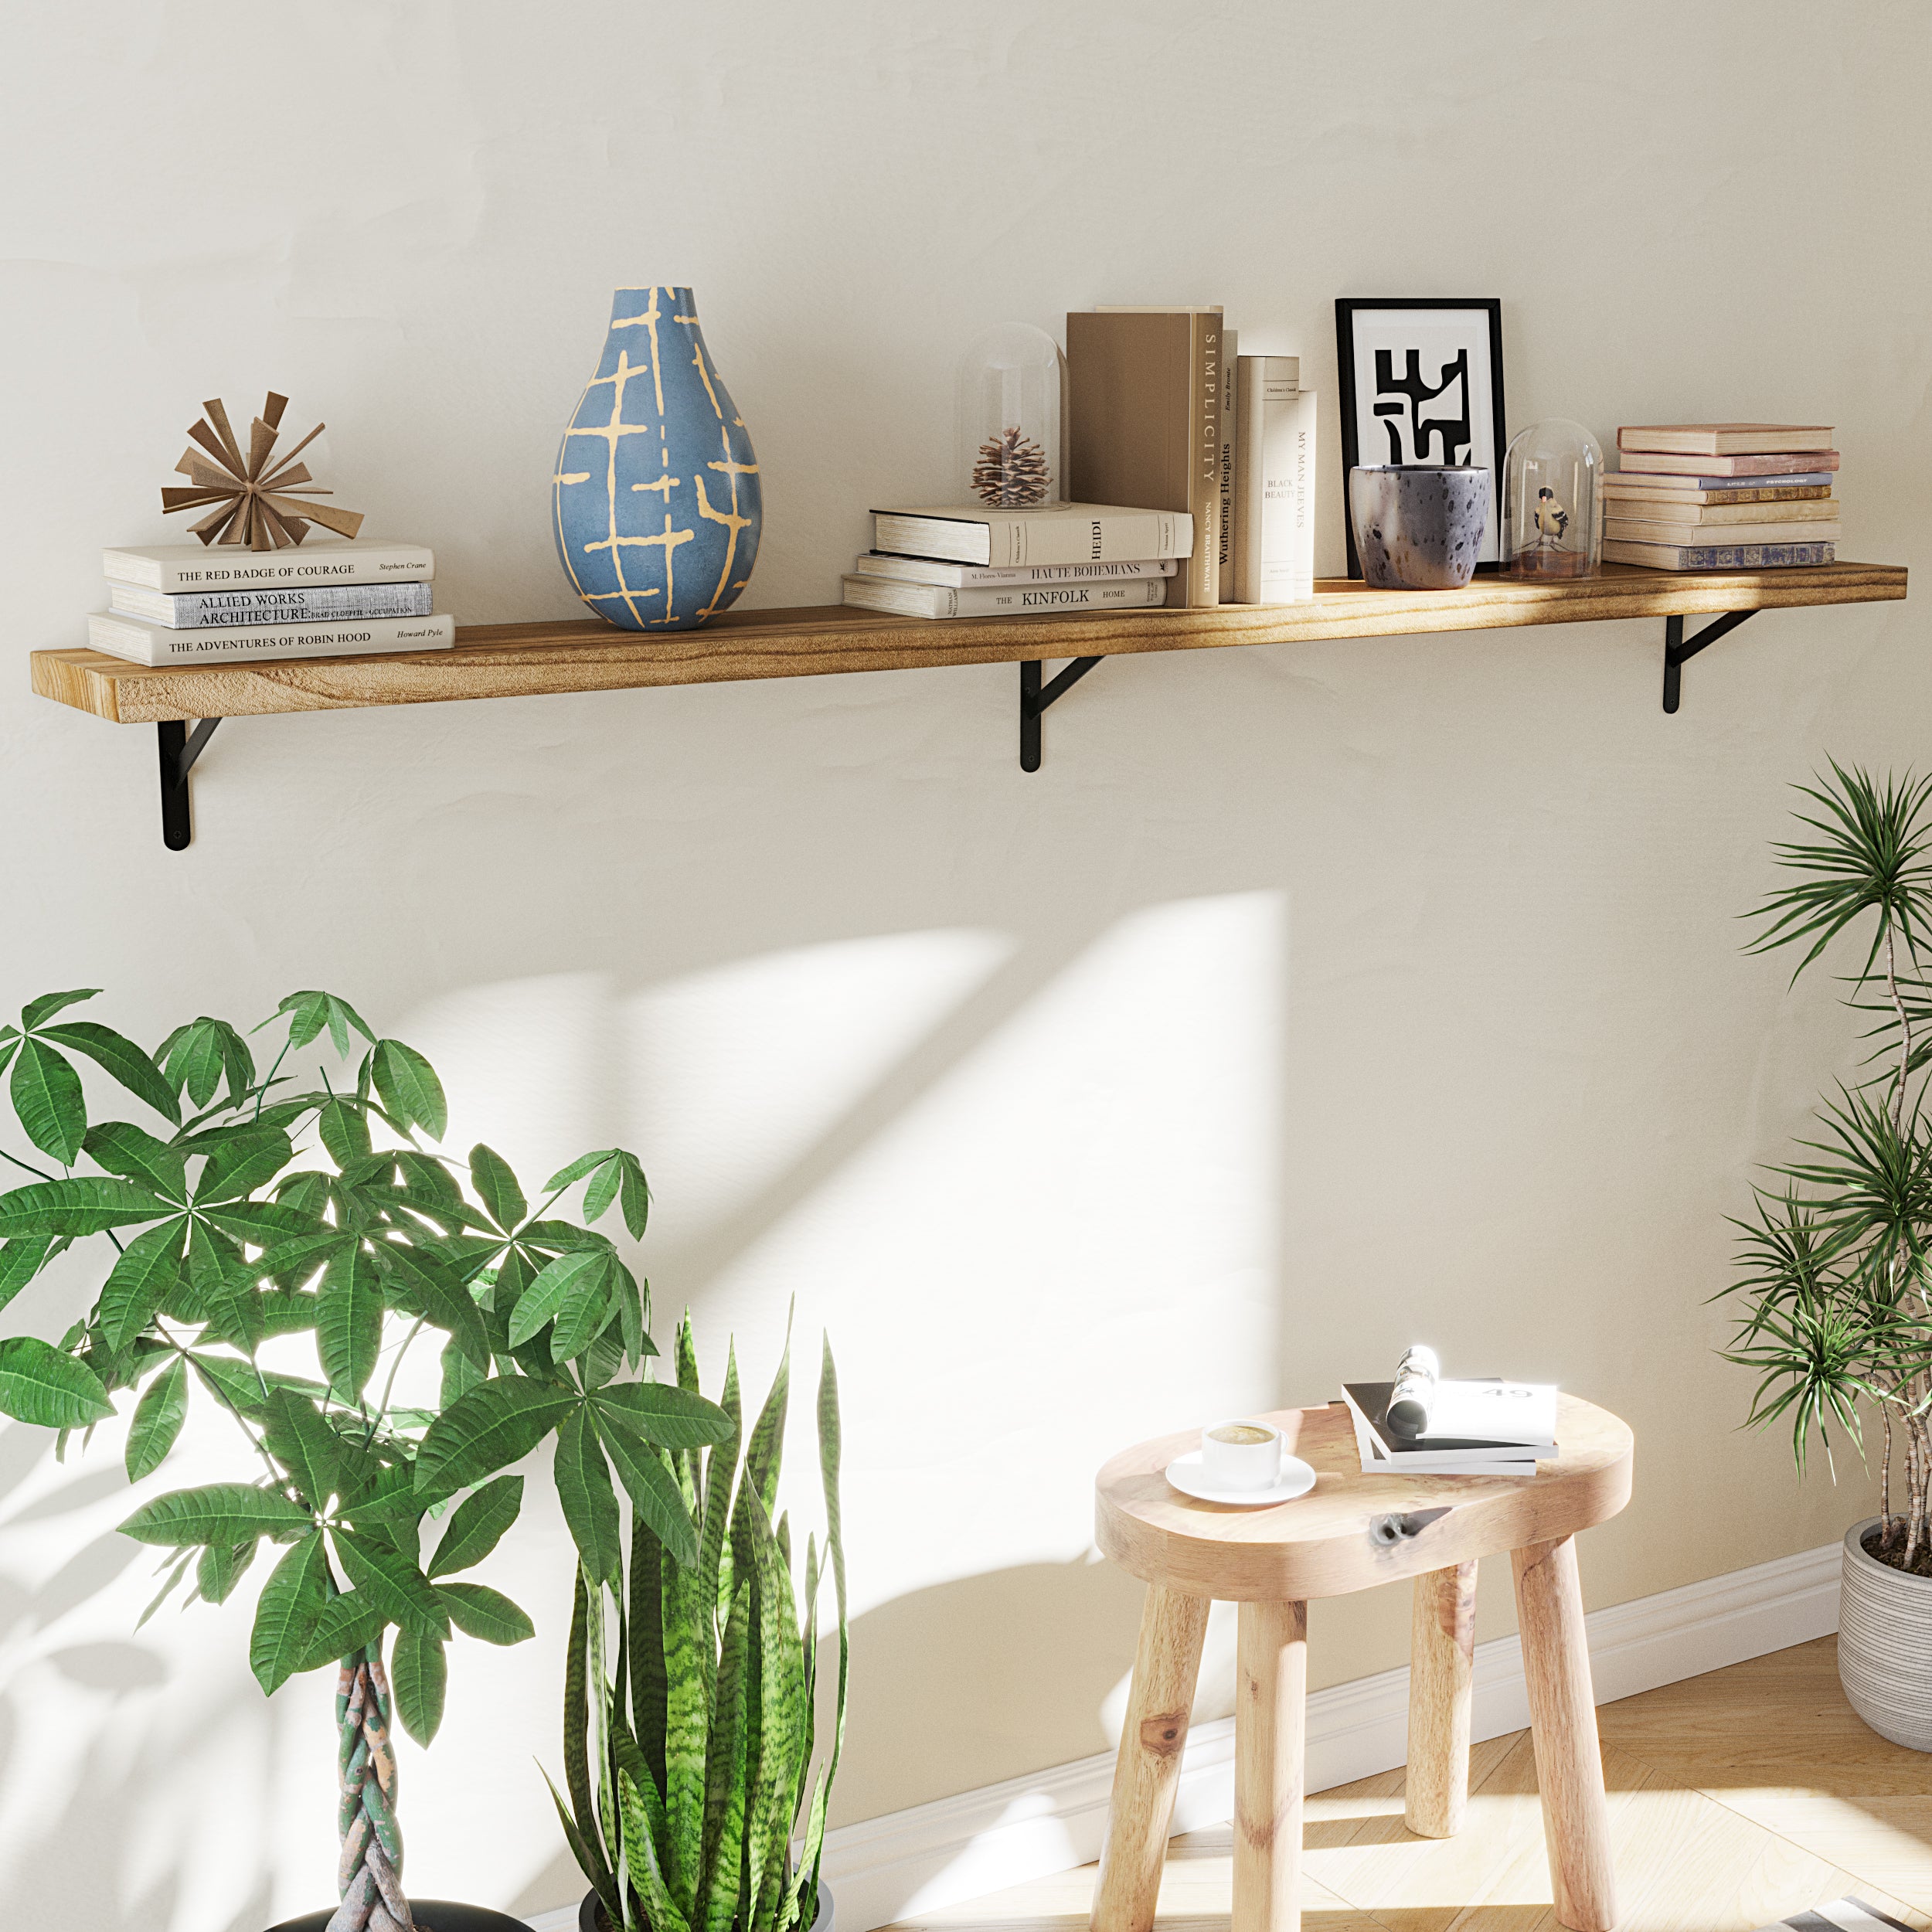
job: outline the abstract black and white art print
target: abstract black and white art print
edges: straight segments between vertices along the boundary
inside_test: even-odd
[[[1492,502],[1478,565],[1493,565],[1499,556],[1500,458],[1505,446],[1500,302],[1494,298],[1337,298],[1336,308],[1344,496],[1347,472],[1359,464],[1441,464],[1488,468],[1492,474]],[[1348,532],[1348,574],[1358,578],[1361,573],[1351,529]]]

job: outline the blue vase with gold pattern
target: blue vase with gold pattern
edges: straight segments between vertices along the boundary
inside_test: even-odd
[[[603,357],[563,437],[553,481],[553,526],[560,558],[577,592],[592,611],[617,627],[640,631],[696,628],[733,604],[748,582],[759,547],[762,493],[753,447],[703,340],[689,288],[651,286],[617,291]]]

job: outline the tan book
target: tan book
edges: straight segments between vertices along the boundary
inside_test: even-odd
[[[1071,502],[1036,511],[993,511],[978,505],[875,509],[875,549],[879,552],[1005,569],[1089,563],[1148,561],[1187,556],[1198,547],[1189,517],[1163,510]]]
[[[1604,513],[1607,520],[1645,521],[1692,526],[1726,526],[1774,522],[1837,522],[1842,507],[1837,500],[1828,496],[1804,501],[1709,504],[1659,495],[1656,498],[1606,495]]]
[[[1830,450],[1834,431],[1830,426],[1800,426],[1761,423],[1723,423],[1719,424],[1632,426],[1619,429],[1619,450],[1713,455],[1730,455]]]
[[[1657,473],[1725,478],[1835,472],[1839,468],[1839,454],[1835,450],[1821,449],[1789,453],[1719,455],[1629,450],[1621,452],[1619,474]]]
[[[1763,545],[1786,543],[1836,543],[1842,529],[1838,522],[1771,521],[1716,526],[1674,522],[1629,521],[1607,516],[1604,528],[1605,541],[1648,543],[1682,546],[1743,543]]]
[[[1701,488],[1702,478],[1628,475],[1614,472],[1603,479],[1600,487],[1607,503],[1624,501],[1659,501],[1688,505],[1744,505],[1770,502],[1822,502],[1832,500],[1831,484]]]
[[[1067,317],[1068,478],[1072,495],[1089,502],[1144,505],[1190,519],[1195,536],[1187,567],[1170,580],[1170,606],[1211,607],[1219,601],[1223,325],[1219,309],[1072,311]]]

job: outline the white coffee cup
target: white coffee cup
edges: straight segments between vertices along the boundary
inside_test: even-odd
[[[1279,1481],[1284,1444],[1280,1431],[1262,1422],[1236,1418],[1210,1425],[1202,1431],[1202,1464],[1203,1475],[1213,1485],[1230,1489],[1251,1491],[1271,1488]]]

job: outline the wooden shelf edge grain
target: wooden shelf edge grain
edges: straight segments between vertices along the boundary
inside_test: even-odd
[[[33,651],[31,680],[36,693],[116,723],[140,723],[838,673],[1270,644],[1360,639],[1612,619],[1664,617],[1903,599],[1908,574],[1902,566],[1845,563],[1808,568],[1681,575],[1616,565],[1583,582],[1535,583],[1485,576],[1461,592],[1386,592],[1345,580],[1321,580],[1314,600],[1292,605],[930,621],[904,619],[835,606],[726,614],[702,630],[655,634],[619,631],[596,620],[461,628],[449,651],[190,666],[144,667],[83,648]]]

